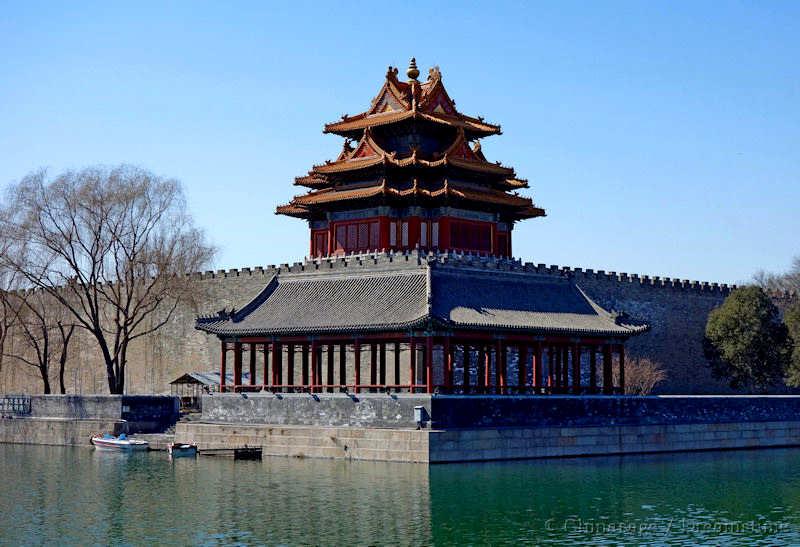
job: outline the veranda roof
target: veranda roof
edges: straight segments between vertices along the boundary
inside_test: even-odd
[[[222,337],[294,335],[333,333],[392,331],[428,327],[501,331],[522,331],[535,334],[551,334],[625,338],[647,330],[648,326],[602,308],[568,278],[522,271],[502,270],[502,259],[489,259],[477,267],[436,255],[427,258],[416,252],[416,259],[407,254],[381,254],[382,259],[336,258],[307,262],[300,271],[277,271],[259,295],[240,309],[198,318],[195,328]]]

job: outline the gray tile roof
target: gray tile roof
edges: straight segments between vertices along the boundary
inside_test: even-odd
[[[594,302],[575,284],[564,278],[523,273],[496,272],[492,274],[451,268],[436,268],[432,275],[433,315],[446,324],[463,328],[519,329],[547,333],[573,333],[585,335],[608,335],[627,336],[638,330],[636,326],[621,324],[616,315],[605,310]]]
[[[383,272],[371,275],[365,272],[357,272],[351,275],[334,274],[290,275],[277,275],[258,297],[231,317],[198,321],[198,328],[215,334],[244,336],[261,334],[369,331],[406,328],[421,324],[427,319],[427,296],[425,271],[419,269],[410,271]]]
[[[190,372],[184,374],[169,383],[171,384],[198,384],[211,386],[212,385],[220,385],[220,371],[212,371],[208,372]],[[226,373],[226,383],[230,384],[234,384],[234,374],[232,373]],[[249,381],[249,372],[243,370],[241,379]]]
[[[381,260],[360,257],[341,263],[308,262],[299,270],[278,271],[260,294],[240,310],[198,318],[196,328],[222,337],[382,331],[424,327],[431,323],[446,328],[464,329],[515,330],[544,334],[566,334],[625,337],[644,331],[647,327],[605,310],[590,299],[580,288],[567,278],[508,268],[501,260],[477,265],[464,260],[450,261],[439,255],[426,256],[420,253],[410,260],[408,255]]]

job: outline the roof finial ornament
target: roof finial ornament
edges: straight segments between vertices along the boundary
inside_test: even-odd
[[[407,75],[410,80],[417,80],[418,76],[419,76],[420,72],[417,67],[415,58],[413,56],[410,61],[409,66],[407,70]]]

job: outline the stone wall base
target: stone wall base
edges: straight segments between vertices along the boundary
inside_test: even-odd
[[[107,432],[117,435],[127,431],[127,423],[121,420],[97,419],[27,418],[0,418],[0,443],[73,446],[91,446],[90,437],[94,434]]]
[[[205,449],[224,449],[244,447],[262,447],[263,455],[362,460],[427,463],[429,456],[429,431],[410,429],[355,428],[341,427],[262,425],[181,423],[176,424],[176,442],[192,442],[197,444],[201,452]]]
[[[788,422],[760,422],[583,427],[499,428],[465,429],[444,431],[430,430],[224,424],[178,423],[176,431],[176,442],[196,442],[201,450],[255,446],[262,446],[264,455],[428,463],[441,463],[607,455],[687,451],[800,446],[800,421]]]

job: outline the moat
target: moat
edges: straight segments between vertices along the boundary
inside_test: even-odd
[[[4,480],[0,500],[0,544],[430,544],[541,543],[610,544],[651,542],[661,544],[726,543],[800,544],[800,450],[794,449],[594,458],[438,466],[278,458],[267,458],[262,462],[242,462],[206,457],[170,462],[162,452],[133,455],[97,453],[85,448],[0,445],[0,473]]]

